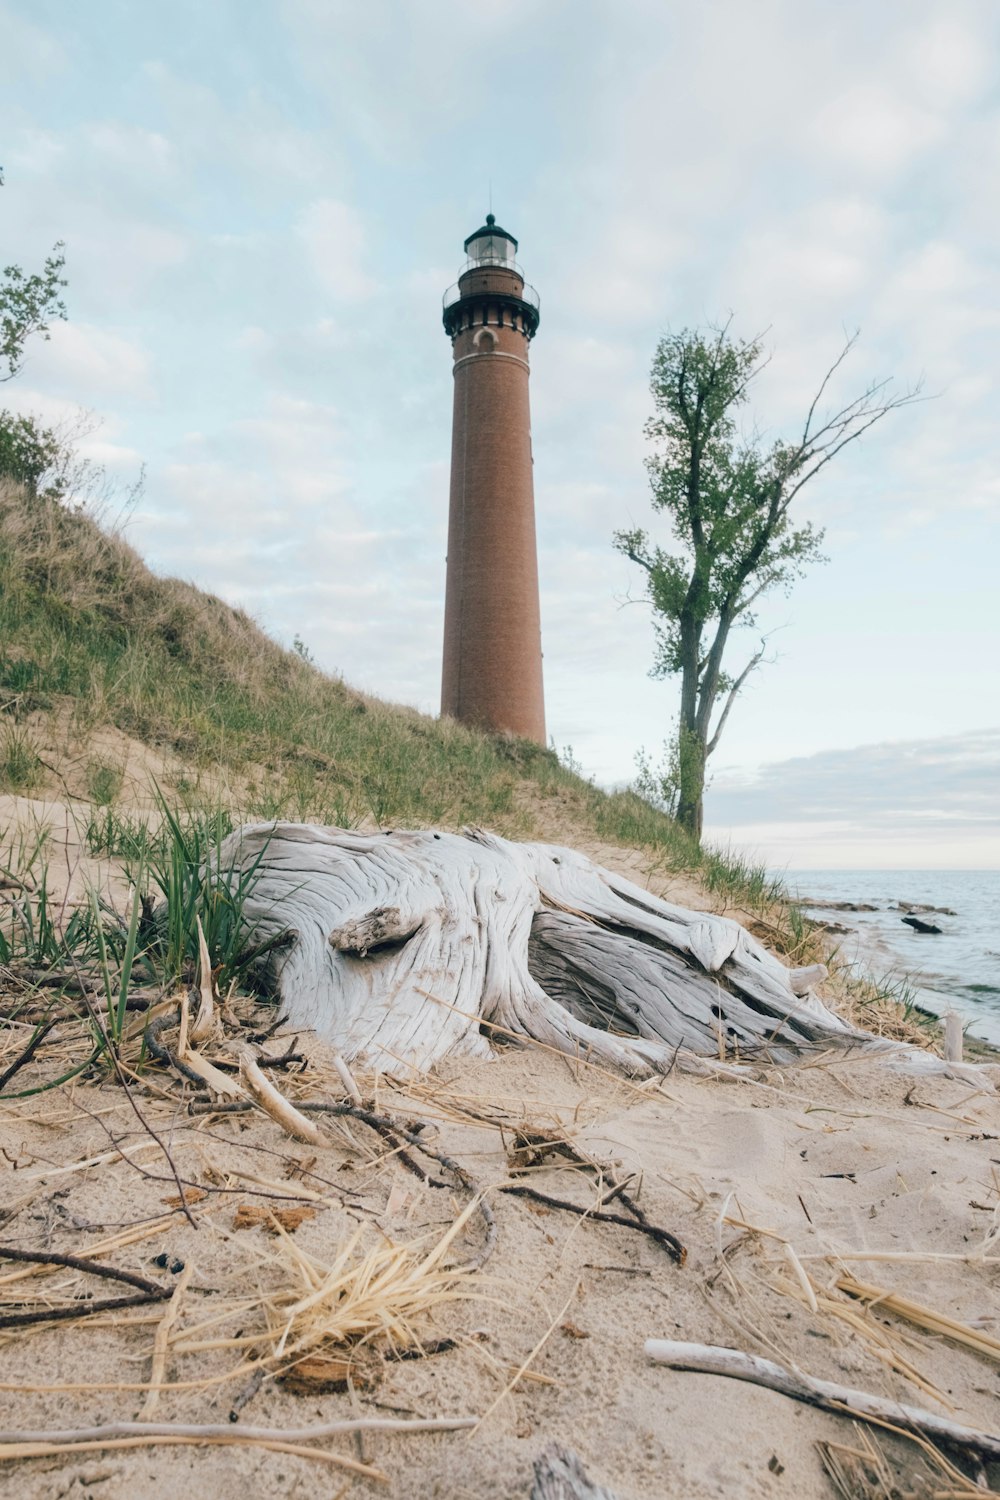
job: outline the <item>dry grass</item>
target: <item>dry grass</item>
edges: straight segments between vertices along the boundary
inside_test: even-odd
[[[103,530],[88,516],[0,483],[0,703],[9,719],[42,727],[57,721],[76,750],[71,791],[101,805],[113,805],[122,779],[121,755],[87,752],[87,739],[108,727],[178,759],[189,768],[185,792],[204,778],[227,788],[241,815],[282,816],[353,826],[361,822],[452,826],[481,821],[513,836],[537,833],[550,810],[562,827],[650,849],[660,862],[722,878],[727,862],[703,856],[672,820],[632,793],[605,794],[561,763],[554,751],[507,736],[491,736],[363,695],[267,637],[248,615],[180,580],[156,577],[120,535]],[[748,867],[737,876],[743,884],[759,879]]]
[[[840,1500],[976,1500],[993,1493],[973,1483],[929,1443],[919,1442],[924,1454],[924,1461],[908,1467],[906,1474],[900,1474],[875,1436],[859,1424],[855,1424],[853,1445],[819,1440],[816,1445],[823,1467]]]
[[[996,1363],[1000,1361],[1000,1341],[983,1331],[961,1322],[950,1315],[929,1307],[895,1291],[861,1282],[848,1273],[844,1273],[837,1280],[838,1289],[863,1302],[868,1311],[891,1313],[926,1331],[949,1339]]]
[[[268,1325],[262,1347],[270,1364],[286,1367],[305,1355],[337,1351],[378,1340],[394,1353],[417,1346],[431,1331],[434,1312],[447,1303],[483,1293],[476,1290],[474,1273],[450,1263],[449,1255],[477,1206],[473,1201],[440,1237],[403,1244],[384,1244],[364,1251],[361,1246],[364,1230],[358,1229],[328,1261],[306,1251],[279,1227],[276,1251],[270,1256],[274,1281],[260,1300]]]

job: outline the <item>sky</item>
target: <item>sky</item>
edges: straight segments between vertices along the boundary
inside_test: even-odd
[[[644,472],[651,358],[661,335],[731,317],[737,335],[763,334],[773,357],[756,385],[752,416],[767,439],[792,433],[849,332],[862,333],[833,393],[849,398],[876,376],[923,383],[928,400],[893,414],[803,493],[800,515],[826,528],[827,561],[759,612],[772,661],[751,679],[711,763],[706,835],[790,868],[967,868],[1000,866],[1000,446],[996,368],[1000,317],[1000,9],[993,0],[614,0],[253,0],[174,0],[168,10],[122,0],[0,0],[0,262],[38,267],[57,239],[66,241],[69,315],[0,395],[5,405],[63,423],[85,408],[99,421],[82,445],[125,488],[145,464],[145,488],[126,533],[151,564],[240,603],[286,644],[299,635],[321,665],[361,688],[435,713],[439,700],[452,378],[440,302],[491,202],[541,300],[541,326],[532,346],[531,401],[548,726],[553,743],[605,786],[629,781],[638,749],[657,758],[676,711],[676,683],[650,680],[654,632],[636,569],[612,549],[613,530],[640,524],[665,541]],[[756,644],[736,640],[733,665]]]

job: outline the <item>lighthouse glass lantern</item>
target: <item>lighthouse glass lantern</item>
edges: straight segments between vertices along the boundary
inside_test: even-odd
[[[470,262],[479,265],[502,266],[514,268],[518,241],[506,231],[496,225],[494,214],[490,213],[486,217],[486,224],[465,241],[465,249]]]

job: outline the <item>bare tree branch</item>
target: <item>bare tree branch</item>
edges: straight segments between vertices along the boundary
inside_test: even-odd
[[[783,510],[786,511],[795,497],[808,482],[813,478],[839,453],[892,411],[914,404],[923,399],[918,390],[907,394],[883,406],[870,415],[868,419],[842,437],[825,451],[822,459],[809,469],[787,493],[783,503]]]
[[[812,421],[819,403],[832,377],[854,348],[860,336],[860,330],[856,330],[853,334],[848,337],[842,350],[827,371],[822,380],[810,406],[807,414],[800,446],[805,446],[810,440]]]
[[[760,649],[753,655],[728,692],[722,711],[714,732],[706,746],[706,758],[715,752],[733,704],[745,682],[763,659],[766,648],[766,637],[762,637]]]

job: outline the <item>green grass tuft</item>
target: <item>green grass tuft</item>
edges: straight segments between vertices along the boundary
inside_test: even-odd
[[[24,794],[35,790],[44,779],[44,768],[32,738],[22,725],[10,723],[0,728],[0,790],[16,794]]]
[[[124,783],[124,767],[119,763],[102,758],[95,758],[90,760],[87,766],[85,786],[88,799],[96,808],[109,808],[119,799]]]

